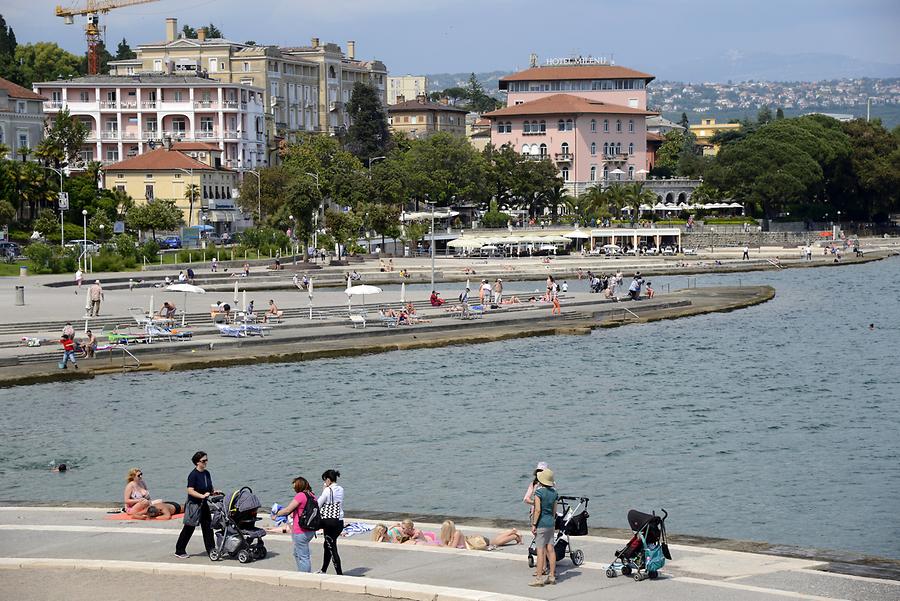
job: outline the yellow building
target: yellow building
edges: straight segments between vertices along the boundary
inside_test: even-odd
[[[693,124],[689,125],[690,132],[693,133],[696,139],[696,145],[701,148],[704,155],[717,155],[720,146],[712,144],[711,140],[718,132],[733,130],[739,130],[742,126],[738,123],[730,123],[718,124],[714,118],[703,118],[700,124]]]
[[[185,142],[147,152],[132,158],[104,167],[104,184],[107,189],[124,191],[139,204],[156,200],[173,200],[183,213],[185,223],[190,226],[205,223],[214,227],[217,232],[233,231],[234,222],[243,221],[243,214],[235,208],[234,196],[238,185],[238,172],[221,167],[221,150],[214,145],[197,142]],[[197,186],[193,200],[188,193],[192,184]]]

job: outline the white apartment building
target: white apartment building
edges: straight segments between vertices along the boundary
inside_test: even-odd
[[[414,99],[427,94],[427,79],[425,76],[403,75],[405,76],[388,77],[387,96],[387,101],[389,105],[394,105],[400,102]]]
[[[96,75],[65,80],[34,83],[34,91],[47,99],[44,103],[44,112],[50,116],[64,108],[83,122],[89,133],[82,154],[84,163],[96,160],[106,164],[112,164],[162,146],[168,138],[174,141],[200,141],[213,144],[222,150],[222,167],[239,170],[253,168],[266,164],[266,130],[263,93],[262,89],[240,84],[230,84],[194,75],[142,75],[122,76]]]

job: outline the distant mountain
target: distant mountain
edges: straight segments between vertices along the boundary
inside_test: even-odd
[[[721,56],[658,64],[655,68],[645,68],[660,79],[691,82],[764,81],[815,81],[862,77],[883,78],[900,76],[900,64],[868,61],[837,54],[823,53],[810,53],[781,55],[774,53],[760,53],[744,54],[733,50]]]

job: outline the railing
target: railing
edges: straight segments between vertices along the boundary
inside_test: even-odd
[[[202,130],[198,130],[194,132],[194,134],[196,139],[209,139],[217,137],[217,135],[215,131]]]
[[[125,109],[136,109],[137,107],[137,102],[135,101],[126,101],[120,103],[120,108]]]
[[[119,131],[103,131],[101,134],[101,139],[106,140],[119,140]]]
[[[157,105],[156,101],[141,101],[140,105],[142,109],[156,109]]]
[[[604,155],[604,161],[619,162],[628,161],[629,155],[626,151],[621,153],[616,153]]]
[[[237,101],[229,100],[227,100],[222,103],[224,108],[231,109],[237,109],[239,105]]]
[[[192,139],[186,131],[180,130],[171,130],[163,132],[163,137],[171,137],[172,139],[181,140]]]
[[[194,101],[194,108],[203,108],[207,109],[218,108],[218,103],[214,101]]]
[[[544,131],[529,131],[527,132],[523,131],[522,135],[526,136],[545,135],[547,134],[546,130]]]
[[[64,102],[60,101],[48,101],[43,103],[44,108],[47,109],[58,109],[62,108]]]
[[[145,139],[156,139],[159,137],[158,132],[159,131],[153,130],[147,130],[142,133],[142,138]]]
[[[224,136],[225,139],[240,139],[241,137],[241,133],[236,131],[225,131]]]
[[[85,141],[97,141],[98,137],[98,135],[96,131],[90,131],[86,133]]]
[[[124,132],[122,136],[122,139],[127,140],[136,140],[140,137],[139,136],[138,132]]]
[[[100,100],[99,105],[101,109],[113,109],[117,108],[117,104],[119,104],[115,101],[101,101]]]
[[[555,153],[555,160],[559,162],[570,162],[574,160],[574,154],[570,153]]]

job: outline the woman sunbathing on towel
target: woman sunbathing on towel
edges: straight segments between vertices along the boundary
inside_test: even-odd
[[[127,482],[124,492],[125,511],[135,519],[145,519],[160,516],[164,519],[170,519],[174,515],[180,512],[181,508],[179,504],[171,502],[166,502],[160,499],[152,500],[146,485],[142,477],[142,470],[138,468],[133,468],[128,472]]]
[[[454,548],[467,548],[465,535],[461,531],[457,529],[454,522],[450,520],[443,521],[440,533],[440,541],[442,545]],[[522,537],[515,528],[498,533],[493,537],[483,537],[491,546],[497,547],[506,545],[510,543],[517,544],[522,544]]]

